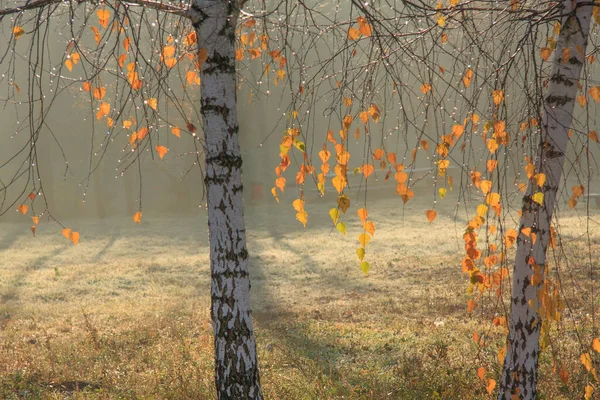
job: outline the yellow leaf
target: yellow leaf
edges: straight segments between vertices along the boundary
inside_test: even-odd
[[[296,219],[297,217],[298,221],[302,223],[304,227],[306,227],[308,214],[306,211],[302,210],[296,214]]]
[[[364,248],[360,247],[362,248],[357,248],[356,253],[360,261],[363,261],[365,254],[366,253]]]
[[[12,31],[15,38],[16,39],[17,39],[25,33],[23,28],[22,27],[17,25],[13,27]]]
[[[484,204],[481,204],[477,206],[476,213],[479,216],[483,218],[487,214],[488,208],[489,207]]]
[[[440,15],[437,20],[437,22],[440,27],[444,27],[446,23],[446,18],[442,15]]]
[[[366,276],[370,268],[370,264],[367,262],[366,261],[362,261],[360,265],[360,268]]]
[[[77,232],[72,231],[69,235],[69,239],[76,245],[78,245],[80,237],[80,234]]]
[[[447,189],[445,188],[440,188],[438,191],[441,199],[443,199],[447,193]]]
[[[164,146],[157,145],[155,148],[157,153],[158,153],[160,159],[162,159],[164,156],[168,151],[168,149]]]
[[[27,213],[29,206],[25,204],[22,204],[18,206],[17,209],[22,215],[25,215]]]
[[[340,176],[334,176],[336,177],[332,178],[332,183],[334,187],[337,191],[339,193],[341,193],[346,185],[346,179]]]
[[[538,192],[534,194],[531,196],[532,200],[540,205],[543,205],[544,198],[544,194],[542,192]]]
[[[427,218],[430,223],[434,220],[435,220],[436,216],[437,216],[437,212],[434,210],[427,210],[425,213]]]
[[[346,235],[346,226],[344,222],[340,222],[336,224],[336,229],[341,233],[344,235]]]
[[[592,347],[595,351],[600,353],[600,340],[598,338],[594,338],[592,342]]]
[[[147,101],[148,106],[150,106],[153,110],[157,110],[157,99],[155,98],[148,98]]]
[[[584,396],[585,400],[590,400],[592,397],[594,390],[594,389],[591,385],[587,385],[585,388],[585,394]]]
[[[591,371],[592,367],[592,363],[590,354],[588,353],[583,353],[585,354],[581,354],[580,359],[581,362],[585,367],[588,372]]]
[[[497,140],[492,138],[487,140],[487,147],[490,153],[493,154],[497,150],[499,146]]]
[[[339,220],[340,213],[339,209],[335,208],[331,208],[333,209],[330,209],[329,214],[333,222],[333,224],[337,224],[338,218]]]
[[[304,201],[301,199],[297,199],[293,201],[292,205],[294,209],[298,212],[300,212],[304,210]]]
[[[480,187],[481,189],[484,194],[488,194],[490,191],[492,187],[492,182],[488,180],[484,180],[480,182]]]
[[[358,238],[359,242],[364,249],[370,241],[370,237],[368,234],[362,233],[363,234],[359,234]]]
[[[497,354],[497,358],[501,366],[504,362],[504,360],[507,349],[505,345],[503,348],[499,350]]]
[[[493,207],[494,206],[499,204],[500,200],[500,195],[497,193],[489,193],[486,197],[486,203]]]
[[[142,213],[143,212],[139,211],[135,213],[133,217],[134,222],[138,223],[139,225],[141,222]]]

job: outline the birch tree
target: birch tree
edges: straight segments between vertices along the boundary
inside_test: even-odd
[[[538,374],[539,342],[542,323],[540,314],[541,300],[537,292],[543,289],[547,250],[551,239],[551,222],[564,167],[569,135],[582,67],[585,62],[585,52],[592,15],[592,7],[587,1],[569,1],[562,2],[563,17],[562,26],[555,50],[552,70],[546,96],[544,102],[538,158],[535,168],[537,177],[531,181],[523,198],[522,214],[517,237],[517,250],[514,267],[508,340],[498,399],[537,399],[536,387]]]

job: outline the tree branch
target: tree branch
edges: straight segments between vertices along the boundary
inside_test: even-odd
[[[184,17],[189,17],[187,8],[166,4],[159,1],[147,0],[129,0],[127,1],[118,1],[117,4],[120,3],[126,6],[142,6],[170,13]],[[0,9],[0,18],[9,15],[23,12],[24,11],[31,10],[65,2],[64,0],[34,0],[32,1],[25,1],[25,3],[20,6],[11,8]],[[87,0],[70,0],[79,4],[84,2]]]

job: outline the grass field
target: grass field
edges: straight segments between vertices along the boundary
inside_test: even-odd
[[[399,198],[379,200],[371,205],[369,218],[377,223],[376,235],[366,250],[372,268],[367,277],[361,273],[355,253],[360,226],[354,205],[348,214],[348,237],[331,230],[327,213],[332,202],[308,203],[309,226],[302,230],[290,204],[249,206],[246,210],[248,245],[251,257],[252,296],[263,388],[268,399],[491,399],[475,370],[485,365],[488,377],[498,380],[500,368],[495,356],[504,336],[500,328],[490,327],[489,318],[466,314],[467,282],[461,271],[465,218],[451,219],[451,195],[438,205],[438,218],[429,225],[423,211],[432,205],[413,200],[403,209]],[[57,399],[70,398],[111,399],[213,399],[212,334],[209,316],[209,266],[206,217],[201,211],[194,217],[157,217],[144,213],[143,223],[138,226],[129,217],[62,222],[82,233],[78,247],[63,238],[57,225],[41,222],[35,239],[29,231],[29,223],[0,223],[0,399]],[[582,330],[595,313],[584,295],[593,296],[592,279],[577,279],[588,274],[584,255],[580,266],[574,265],[563,283],[575,282],[582,292],[565,293],[572,301],[556,346],[542,354],[540,391],[546,399],[581,399],[587,376],[578,360],[581,338],[592,333]],[[582,235],[582,219],[573,213],[563,216],[562,233],[575,258],[600,241],[597,227],[592,223],[589,238]],[[572,377],[565,384],[552,371],[551,352],[562,348],[561,356]],[[491,344],[481,350],[473,339],[473,331],[485,332]]]

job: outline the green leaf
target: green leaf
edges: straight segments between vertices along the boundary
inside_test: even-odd
[[[363,261],[365,254],[365,249],[361,247],[356,250],[356,253],[360,261]]]
[[[301,141],[297,140],[294,141],[294,146],[299,150],[303,152],[305,152],[305,143]]]
[[[367,275],[368,271],[369,271],[370,265],[367,261],[362,261],[360,265],[360,269],[362,270],[365,275]]]
[[[336,224],[339,218],[340,214],[339,210],[336,208],[332,208],[331,210],[330,208],[329,214],[334,224]]]
[[[339,222],[338,224],[337,222],[336,228],[338,231],[344,235],[346,235],[346,226],[344,222]]]

